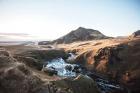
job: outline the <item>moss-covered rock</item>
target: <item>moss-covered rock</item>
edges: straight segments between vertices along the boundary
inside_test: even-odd
[[[16,56],[13,58],[16,58],[19,62],[23,63],[28,66],[34,68],[38,70],[41,70],[42,68],[43,63],[39,62],[39,61],[32,57],[28,57],[20,56]]]
[[[61,58],[65,59],[69,56],[68,55],[64,50],[60,49],[51,49],[47,50],[29,50],[16,54],[15,55],[15,56],[19,56],[30,57],[34,58],[38,60],[43,61],[44,59],[44,61],[48,60],[52,60],[53,59],[63,57]]]
[[[0,57],[0,93],[43,93],[44,89],[45,91],[45,86],[44,86],[42,81],[41,80],[41,79],[34,75],[33,75],[32,71],[30,71],[28,67],[25,67],[27,66],[21,63],[15,61],[17,60],[13,60],[13,58],[9,57],[2,56],[4,57]]]
[[[64,50],[60,49],[51,49],[49,50],[27,50],[14,55],[14,58],[18,60],[18,61],[23,63],[30,67],[32,67],[36,69],[41,70],[43,66],[43,63],[50,60],[57,58],[61,58],[65,59],[68,58],[69,55]]]
[[[61,80],[53,81],[54,84],[59,88],[64,91],[66,91],[63,93],[99,93],[98,89],[95,82],[90,78],[88,76],[80,75],[75,78],[66,78]],[[65,92],[68,91],[70,92]]]

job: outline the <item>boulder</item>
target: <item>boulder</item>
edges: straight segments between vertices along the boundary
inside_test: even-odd
[[[71,71],[72,71],[72,66],[70,65],[66,65],[65,68],[66,70]]]
[[[43,67],[42,70],[44,72],[51,76],[53,75],[57,75],[57,70],[56,72],[55,68],[51,67]]]
[[[9,52],[4,49],[0,49],[0,56],[9,56]]]
[[[52,82],[59,88],[65,92],[62,93],[100,93],[96,85],[96,84],[90,77],[86,76],[79,74],[81,75],[79,75],[75,78],[67,78],[55,81]]]

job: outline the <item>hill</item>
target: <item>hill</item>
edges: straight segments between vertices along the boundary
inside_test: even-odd
[[[133,35],[129,36],[133,38],[134,37],[139,37],[140,35],[140,30],[138,30],[133,33],[131,34]]]
[[[74,30],[67,34],[57,39],[52,41],[53,42],[43,41],[39,42],[39,45],[54,44],[54,43],[61,44],[63,43],[66,44],[79,41],[84,41],[93,40],[106,39],[111,37],[106,36],[99,31],[97,30],[89,29],[81,27],[77,28],[79,29]]]
[[[72,31],[66,35],[53,41],[53,42],[60,43],[71,43],[77,41],[84,41],[91,40],[104,39],[109,38],[100,32],[96,30],[84,28],[83,27],[79,27],[78,29]]]

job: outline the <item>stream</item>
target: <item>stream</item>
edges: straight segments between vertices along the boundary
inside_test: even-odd
[[[48,69],[49,70],[54,71],[56,75],[63,77],[75,77],[79,74],[82,74],[88,76],[88,77],[93,79],[97,84],[98,87],[101,92],[102,93],[119,93],[119,90],[122,93],[122,92],[124,93],[128,93],[128,91],[122,86],[118,84],[108,80],[104,79],[92,72],[87,71],[85,68],[77,64],[71,64],[64,62],[66,61],[61,58],[57,58],[47,62],[47,65],[44,65],[43,67]],[[74,54],[70,53],[71,56],[67,59],[69,60],[71,60],[75,57]]]

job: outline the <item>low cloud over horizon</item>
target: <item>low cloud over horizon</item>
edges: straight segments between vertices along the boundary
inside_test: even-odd
[[[22,41],[31,40],[35,40],[32,38],[36,38],[35,37],[25,33],[4,33],[0,32],[0,41]]]
[[[54,0],[56,1],[50,0],[0,0],[0,32],[3,33],[25,33],[29,34],[30,38],[29,37],[27,37],[22,40],[26,39],[47,40],[53,40],[58,38],[68,33],[73,30],[77,29],[80,26],[97,30],[108,36],[126,36],[140,29],[140,0]],[[20,34],[19,36],[15,38],[19,39]],[[15,37],[10,37],[13,38]]]

